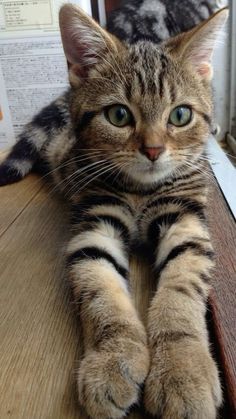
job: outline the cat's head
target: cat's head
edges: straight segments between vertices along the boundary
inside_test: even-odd
[[[64,5],[60,12],[60,25],[64,49],[69,65],[69,77],[72,88],[71,112],[78,139],[78,153],[83,150],[85,157],[91,157],[96,173],[114,173],[121,172],[131,179],[142,184],[150,184],[180,172],[183,168],[194,166],[197,160],[204,150],[205,144],[211,130],[213,106],[212,107],[211,86],[212,71],[211,62],[214,45],[219,32],[227,19],[228,12],[225,8],[192,30],[169,40],[160,45],[156,45],[150,42],[141,42],[131,46],[122,43],[103,29],[98,24],[79,9],[71,5]]]

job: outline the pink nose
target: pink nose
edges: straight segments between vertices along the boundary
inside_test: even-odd
[[[165,147],[164,146],[152,147],[145,147],[145,145],[141,151],[141,152],[146,155],[149,160],[153,161],[157,160],[160,155],[165,149]]]

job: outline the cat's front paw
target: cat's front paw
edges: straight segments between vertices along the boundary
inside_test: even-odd
[[[197,341],[190,341],[184,339],[179,342],[162,342],[155,350],[151,362],[150,371],[145,384],[145,388],[144,397],[146,409],[152,414],[165,419],[215,419],[217,414],[217,408],[221,403],[221,390],[217,368],[207,348]]]
[[[79,401],[92,419],[112,419],[125,417],[130,407],[138,401],[140,383],[141,385],[147,376],[149,365],[149,358],[148,351],[145,345],[141,343],[134,342],[129,340],[117,342],[115,346],[108,347],[101,350],[88,352],[82,361],[78,373],[78,379]]]

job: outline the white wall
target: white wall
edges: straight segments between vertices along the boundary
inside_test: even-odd
[[[229,98],[230,76],[230,53],[229,30],[230,26],[228,21],[225,28],[225,32],[219,41],[214,53],[213,62],[214,72],[213,85],[215,101],[215,122],[220,126],[221,130],[218,140],[219,139],[223,138],[225,134],[229,129]]]

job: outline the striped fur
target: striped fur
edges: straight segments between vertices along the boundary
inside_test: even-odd
[[[71,203],[73,236],[67,247],[67,270],[79,308],[84,336],[85,354],[78,371],[79,400],[92,419],[122,418],[139,399],[141,386],[144,382],[144,403],[148,411],[165,419],[214,419],[221,400],[221,390],[216,365],[210,353],[205,320],[206,307],[214,258],[205,216],[207,177],[205,145],[212,126],[212,103],[210,81],[210,59],[216,33],[225,20],[227,12],[223,10],[198,28],[157,45],[150,41],[141,41],[128,46],[106,32],[75,7],[67,5],[62,8],[60,15],[63,42],[68,61],[71,89],[43,110],[26,126],[17,143],[0,166],[0,184],[4,185],[21,179],[34,168],[48,171],[57,187]],[[129,278],[129,257],[137,245],[145,245],[151,255],[156,291],[150,304],[146,331],[134,308]],[[130,124],[119,128],[108,122],[106,111],[109,105],[121,104],[130,110],[132,117]],[[171,111],[182,104],[191,106],[192,117],[188,124],[179,128],[170,124],[169,117]],[[157,160],[150,160],[143,150],[160,147],[162,151]]]

